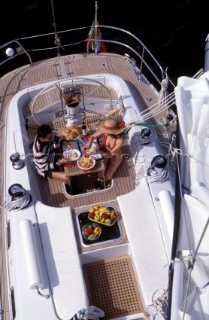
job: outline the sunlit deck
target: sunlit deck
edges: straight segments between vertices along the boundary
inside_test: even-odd
[[[70,79],[76,76],[80,77],[97,73],[108,73],[118,75],[127,81],[136,101],[146,109],[157,102],[157,97],[146,83],[138,81],[136,74],[133,71],[132,65],[123,57],[119,57],[113,54],[102,54],[97,56],[93,55],[83,55],[59,57],[21,68],[17,71],[11,73],[1,79],[0,93],[1,127],[0,155],[1,171],[0,181],[1,183],[1,204],[4,204],[4,187],[5,181],[3,180],[5,165],[5,144],[6,140],[5,131],[5,125],[7,118],[7,110],[8,104],[14,95],[21,90],[25,89],[29,86],[62,79]],[[85,188],[88,189],[88,193],[80,194],[71,198],[67,197],[64,192],[63,183],[52,179],[44,179],[36,174],[36,176],[43,204],[54,207],[62,208],[67,207],[74,208],[75,215],[82,208],[87,208],[90,204],[101,203],[113,203],[118,207],[117,198],[134,190],[135,188],[135,178],[136,174],[134,164],[131,156],[128,139],[127,138],[122,152],[126,155],[122,164],[114,176],[113,187],[100,191],[95,191],[92,189],[96,176],[87,176],[85,180]],[[5,319],[8,320],[7,313],[8,308],[6,295],[7,296],[5,281],[5,257],[1,256],[1,296]],[[59,100],[59,97],[54,93],[49,91],[40,101],[36,101],[37,109],[32,112],[39,112],[41,106],[44,108]],[[139,305],[135,306],[137,310],[127,308],[121,314],[121,311],[112,315],[110,310],[108,316],[120,316],[129,313],[141,312],[143,309],[142,302],[138,291],[136,291],[136,299]],[[101,89],[95,92],[93,96],[94,99],[110,99],[106,91]],[[36,133],[37,125],[29,126],[28,133],[29,141],[32,142]],[[63,124],[59,118],[49,123],[55,130],[59,130]],[[165,143],[162,149],[166,147],[166,143],[170,137],[169,132],[165,132],[164,128],[157,129],[162,134]],[[99,120],[100,115],[89,115],[89,126],[93,128],[95,121]],[[32,97],[29,104],[25,107],[25,117],[31,116],[31,107],[33,103]],[[103,261],[107,265],[107,269],[115,263],[120,263],[115,260]],[[124,236],[120,243],[127,243],[126,233],[124,228]],[[4,216],[1,214],[1,226],[4,230]],[[1,246],[4,246],[3,229],[1,235]],[[113,90],[111,93],[111,99],[116,99],[116,95]],[[84,181],[78,177],[76,182],[83,185]],[[91,91],[90,86],[84,86],[84,95],[86,90]],[[167,114],[159,114],[157,118],[165,118]],[[88,266],[84,266],[84,272],[88,273]],[[90,295],[92,303],[96,302],[95,298]],[[88,276],[89,281],[88,285],[91,286],[91,276]],[[128,268],[131,268],[130,263],[126,262]],[[121,62],[125,68],[121,70]],[[157,119],[152,119],[154,124]],[[82,253],[82,247],[78,248]],[[118,114],[112,114],[116,117]],[[125,289],[123,294],[126,295]]]

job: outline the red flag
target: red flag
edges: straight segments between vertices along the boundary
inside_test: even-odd
[[[90,49],[94,50],[96,53],[99,52],[106,52],[106,49],[105,44],[103,40],[101,32],[99,27],[95,26],[98,24],[97,21],[97,3],[96,6],[95,18],[93,22],[90,30],[88,35],[87,44],[87,51]]]
[[[101,40],[97,42],[98,50],[96,51],[101,52],[106,52],[106,47],[104,42],[102,36],[100,29],[101,28],[97,28],[97,40]]]

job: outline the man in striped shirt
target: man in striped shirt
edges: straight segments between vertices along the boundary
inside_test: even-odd
[[[53,133],[51,128],[47,125],[44,124],[39,127],[37,131],[37,135],[35,138],[33,145],[33,160],[37,171],[41,176],[46,177],[58,179],[63,181],[68,191],[70,183],[69,177],[66,177],[64,171],[60,171],[61,167],[65,164],[69,162],[66,158],[58,159],[57,151],[56,149],[57,147],[62,150],[62,145],[68,142],[62,138],[57,136]]]

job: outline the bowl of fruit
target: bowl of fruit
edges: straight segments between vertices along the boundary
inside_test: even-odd
[[[108,226],[112,226],[116,223],[117,219],[117,215],[116,210],[112,207],[105,207],[97,205],[96,205],[89,208],[88,219],[97,223],[102,224]]]
[[[89,223],[85,224],[82,228],[82,234],[84,238],[84,239],[88,240],[93,241],[99,238],[101,234],[101,227],[96,223]]]
[[[96,164],[96,160],[90,155],[87,155],[87,154],[81,157],[81,158],[77,160],[77,165],[82,171],[87,172],[92,169],[95,165]]]

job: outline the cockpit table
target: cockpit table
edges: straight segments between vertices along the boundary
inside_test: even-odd
[[[93,173],[102,171],[104,173],[105,168],[103,159],[98,159],[100,160],[96,160],[96,163],[94,167],[90,170],[83,171],[78,167],[76,162],[72,162],[64,166],[64,171],[66,176],[76,176],[86,174],[91,174]]]

